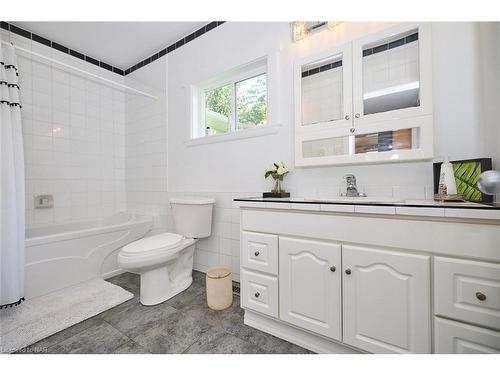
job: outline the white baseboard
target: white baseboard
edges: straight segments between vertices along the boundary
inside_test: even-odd
[[[362,352],[340,343],[332,341],[276,320],[262,315],[249,310],[245,310],[244,319],[245,324],[262,331],[273,335],[317,353],[334,354],[362,354]]]

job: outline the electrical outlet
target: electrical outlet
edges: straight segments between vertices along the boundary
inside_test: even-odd
[[[35,209],[49,208],[53,208],[54,204],[53,195],[49,194],[45,194],[41,195],[38,195],[34,197],[34,205]]]

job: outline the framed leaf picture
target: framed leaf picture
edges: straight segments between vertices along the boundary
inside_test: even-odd
[[[474,159],[451,161],[453,168],[458,193],[467,201],[483,203],[489,203],[493,202],[493,196],[482,193],[477,187],[477,182],[481,173],[492,169],[492,162],[491,158],[477,158],[479,159]],[[433,163],[434,187],[434,193],[438,192],[439,179],[440,175],[441,162],[437,163]]]

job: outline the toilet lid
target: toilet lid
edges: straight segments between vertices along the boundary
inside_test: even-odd
[[[160,250],[166,250],[174,248],[178,246],[182,241],[182,236],[178,234],[172,233],[163,233],[161,234],[144,238],[131,243],[123,247],[122,251],[129,255],[139,255],[150,252],[154,252]]]

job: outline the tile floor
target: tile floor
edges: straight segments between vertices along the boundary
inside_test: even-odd
[[[146,307],[139,304],[139,279],[137,275],[127,273],[113,277],[110,281],[133,293],[135,297],[131,300],[40,341],[20,351],[22,353],[136,353],[176,353],[279,354],[291,353],[300,354],[311,353],[305,349],[250,327],[243,324],[243,311],[239,306],[239,298],[235,295],[233,305],[224,311],[213,311],[207,307],[205,295],[205,274],[198,272],[193,272],[193,286],[170,300],[158,305]]]

